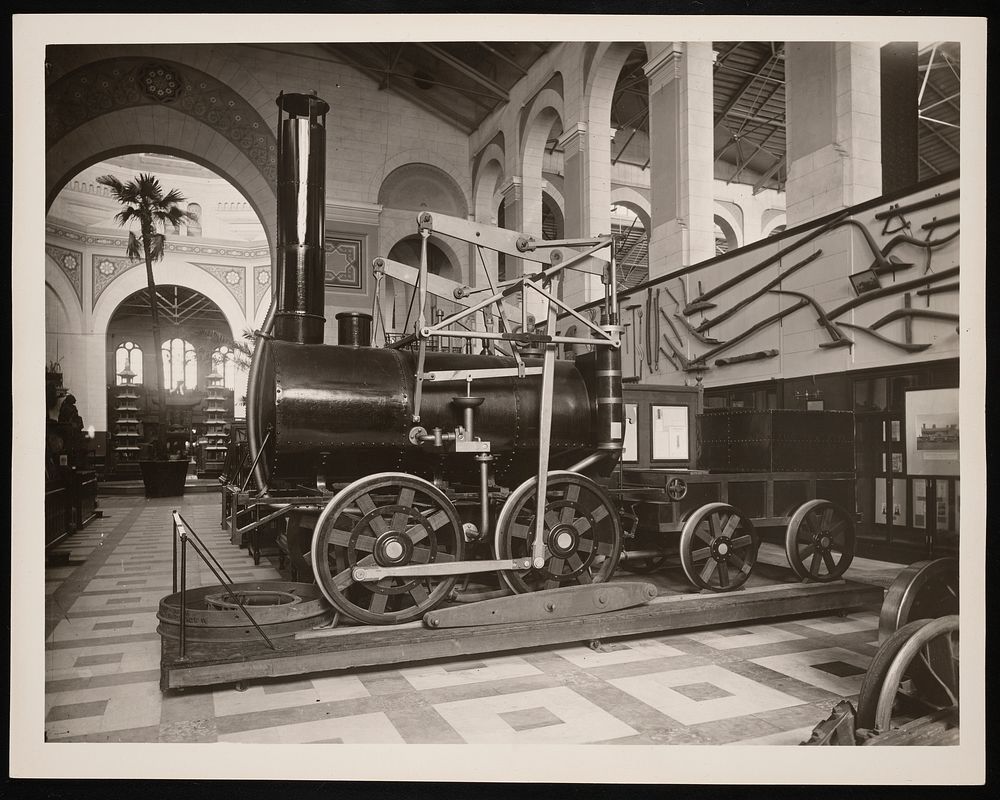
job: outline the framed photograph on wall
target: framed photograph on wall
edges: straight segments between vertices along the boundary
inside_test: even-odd
[[[351,292],[364,293],[364,241],[362,237],[345,235],[328,232],[325,239],[325,287],[326,291]]]
[[[905,396],[905,434],[908,472],[913,475],[959,475],[959,416],[958,412],[959,390],[955,388],[908,390]]]

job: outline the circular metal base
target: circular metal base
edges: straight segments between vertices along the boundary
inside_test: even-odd
[[[236,602],[237,598],[269,638],[279,638],[326,624],[333,619],[335,611],[314,584],[279,581],[231,584],[232,596],[218,584],[189,590],[184,595],[185,636],[187,640],[213,642],[259,640],[259,634]],[[166,638],[179,639],[181,616],[181,592],[164,596],[160,601],[157,616],[160,621],[158,631]],[[254,603],[266,599],[266,604]]]

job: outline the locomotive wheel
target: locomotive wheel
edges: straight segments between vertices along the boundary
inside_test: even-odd
[[[759,538],[750,520],[728,503],[708,503],[694,511],[685,522],[680,538],[680,555],[682,568],[689,581],[696,587],[717,592],[731,591],[741,586],[747,580],[757,557]]]
[[[463,555],[462,526],[454,506],[439,488],[424,480],[404,473],[381,473],[363,478],[351,484],[335,495],[319,517],[312,540],[312,564],[316,580],[324,595],[337,610],[360,622],[375,624],[403,623],[418,619],[449,595],[458,576],[389,577],[373,582],[356,583],[351,575],[354,567],[383,566],[460,561]]]
[[[858,700],[857,727],[870,729],[880,733],[888,731],[896,720],[910,719],[934,712],[950,709],[957,710],[959,693],[958,616],[951,615],[934,620],[920,619],[905,624],[882,643],[865,676]]]
[[[884,640],[912,619],[928,619],[957,613],[959,609],[959,585],[958,562],[953,558],[942,558],[936,560],[916,562],[902,570],[888,589],[880,611],[879,626],[879,640]]]
[[[545,563],[542,568],[517,571],[500,571],[501,579],[517,594],[568,585],[606,582],[616,569],[622,545],[622,526],[611,498],[601,486],[585,476],[565,471],[553,471],[548,474],[544,520]],[[537,502],[537,478],[531,478],[513,491],[500,512],[496,523],[495,544],[498,559],[530,558],[534,539]]]
[[[786,529],[785,548],[788,561],[796,575],[803,580],[827,582],[840,578],[848,568],[854,557],[854,526],[849,514],[839,506],[827,500],[815,499],[800,505],[791,518]]]

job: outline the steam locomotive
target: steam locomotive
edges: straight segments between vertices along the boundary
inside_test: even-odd
[[[745,584],[756,560],[760,530],[780,537],[795,576],[810,581],[839,580],[853,559],[853,419],[824,419],[844,434],[834,437],[845,455],[832,474],[817,459],[832,442],[817,442],[804,463],[758,475],[733,471],[692,473],[632,460],[613,491],[609,479],[621,460],[626,426],[614,242],[611,236],[544,242],[503,229],[423,211],[416,218],[422,244],[419,269],[378,257],[373,263],[376,284],[387,276],[412,284],[416,322],[401,337],[374,347],[371,323],[382,315],[343,314],[338,345],[324,345],[325,102],[313,95],[281,94],[278,104],[277,266],[274,298],[257,340],[249,375],[247,434],[258,524],[287,517],[289,554],[311,570],[323,595],[341,615],[364,624],[413,622],[442,603],[609,581],[623,557],[631,571],[653,570],[677,562],[693,587],[728,592]],[[521,276],[494,284],[488,271],[475,287],[455,284],[427,270],[427,242],[434,233],[522,260]],[[565,304],[556,287],[570,268],[600,279],[605,298],[596,321]],[[651,441],[653,432],[644,430],[653,399],[637,398],[629,419],[638,441]],[[434,322],[427,314],[432,295],[453,302],[460,310]],[[799,430],[823,430],[816,416],[848,412],[804,412],[815,416],[795,422]],[[573,358],[558,359],[559,347],[587,350]],[[541,324],[529,325],[528,302],[534,300]],[[555,329],[558,313],[573,322],[564,334]],[[645,387],[662,401],[666,387]],[[445,343],[465,342],[457,352]]]
[[[424,247],[415,282],[418,317],[411,334],[385,347],[372,347],[369,325],[342,326],[339,345],[324,345],[324,230],[326,102],[312,95],[279,95],[276,294],[257,339],[248,385],[248,436],[258,499],[277,513],[291,505],[285,498],[306,492],[322,510],[315,523],[309,557],[318,586],[332,605],[350,619],[374,625],[413,621],[456,593],[456,582],[499,575],[498,590],[519,592],[606,581],[616,569],[623,531],[617,510],[604,484],[620,457],[623,433],[621,366],[613,241],[607,236],[550,245],[509,232],[428,213],[417,217]],[[433,325],[426,320],[428,292],[436,290],[426,264],[426,242],[432,232],[486,244],[525,260],[524,277],[486,288],[455,287],[450,297],[464,309]],[[567,265],[604,273],[605,303],[599,321],[579,317],[587,338],[556,334],[555,311],[567,308],[551,290]],[[533,331],[506,318],[507,301],[519,293],[523,309],[529,294],[541,300],[544,322]],[[572,361],[557,358],[559,345],[592,346]],[[446,337],[468,342],[464,352],[445,352],[438,344]],[[394,263],[379,258],[380,266],[391,273]]]

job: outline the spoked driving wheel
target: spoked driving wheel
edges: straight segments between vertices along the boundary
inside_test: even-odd
[[[543,528],[545,564],[539,569],[500,572],[502,580],[517,594],[562,586],[606,582],[615,570],[621,549],[622,527],[612,500],[602,487],[587,477],[576,473],[555,471],[548,474]],[[499,559],[531,558],[536,524],[537,496],[537,479],[531,478],[511,493],[497,519],[495,541],[497,555]]]
[[[857,726],[881,733],[900,723],[925,715],[945,711],[958,712],[959,692],[959,619],[956,614],[932,620],[923,619],[906,623],[881,644],[864,678],[858,701]]]
[[[317,582],[325,596],[336,609],[358,621],[374,624],[402,623],[416,620],[447,597],[455,583],[457,576],[387,577],[376,581],[356,582],[351,573],[355,567],[377,566],[385,567],[458,561],[462,559],[463,543],[460,521],[453,505],[440,489],[425,480],[403,473],[381,473],[358,480],[334,496],[318,520],[312,540],[312,565]]]
[[[827,500],[815,499],[802,504],[795,512],[789,522],[786,530],[785,547],[787,559],[794,572],[801,579],[822,582],[834,581],[844,574],[854,557],[854,525],[848,513],[842,508]]]
[[[685,522],[680,539],[680,555],[682,568],[689,581],[697,587],[717,592],[729,591],[740,587],[748,578],[757,557],[759,539],[749,519],[731,505],[719,502],[704,505],[693,512]]]

